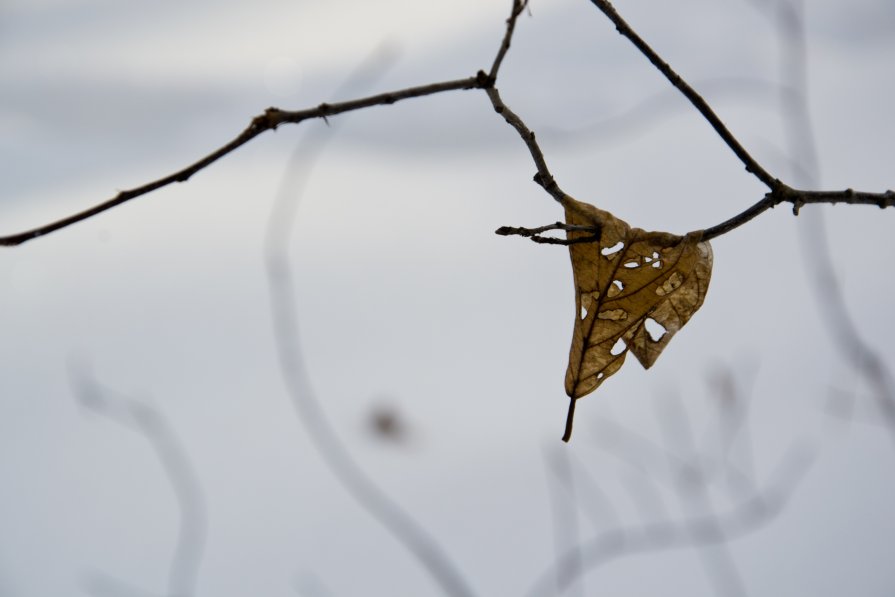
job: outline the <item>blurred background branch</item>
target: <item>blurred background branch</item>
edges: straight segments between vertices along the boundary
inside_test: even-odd
[[[99,384],[86,364],[71,361],[70,374],[72,390],[79,403],[87,409],[137,433],[149,444],[162,467],[177,500],[180,514],[176,541],[168,572],[167,591],[160,594],[170,597],[191,597],[196,594],[198,575],[207,538],[207,518],[202,486],[185,450],[175,431],[161,412],[143,402],[115,394]],[[89,581],[89,587],[96,595],[141,596],[159,594],[140,590],[105,573],[96,573]]]
[[[284,175],[276,201],[271,212],[265,246],[265,262],[268,274],[271,321],[274,332],[282,380],[304,428],[324,462],[358,504],[375,519],[411,553],[446,595],[453,597],[471,597],[476,594],[465,577],[449,557],[436,537],[427,532],[402,506],[385,493],[348,451],[330,422],[311,384],[301,347],[298,313],[299,298],[290,257],[290,238],[305,187],[317,162],[335,131],[335,124],[315,131],[315,135],[295,150]],[[394,63],[396,55],[380,50],[358,68],[345,84],[343,92],[365,87],[380,77]]]

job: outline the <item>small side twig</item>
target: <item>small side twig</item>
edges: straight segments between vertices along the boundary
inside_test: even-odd
[[[569,458],[569,451],[545,448],[544,457],[544,467],[547,474],[547,485],[551,508],[551,519],[554,530],[554,542],[557,559],[565,555],[567,543],[573,549],[580,546],[578,512],[578,500],[576,496],[576,484]],[[557,568],[556,589],[569,584],[561,575],[567,574],[574,578],[582,576],[580,561],[576,562],[572,557],[566,569]],[[585,595],[583,582],[576,585],[579,595]],[[553,477],[558,483],[550,482]]]
[[[584,243],[598,242],[601,237],[601,229],[598,227],[590,226],[572,225],[559,222],[553,224],[532,228],[503,226],[494,231],[496,234],[504,236],[516,235],[529,238],[532,242],[543,244],[570,245]],[[540,236],[545,232],[553,230],[576,231],[589,232],[594,233],[589,236],[566,239]]]
[[[490,70],[488,76],[492,84],[496,81],[497,75],[504,58],[510,47],[511,41],[515,28],[516,21],[520,15],[528,5],[528,0],[513,0],[513,6],[511,14],[506,21],[507,27],[497,54]]]
[[[731,542],[760,530],[776,519],[786,508],[816,458],[815,450],[796,444],[785,453],[768,481],[754,493],[727,510],[709,514],[637,525],[621,525],[600,533],[581,545],[570,549],[540,574],[525,594],[531,597],[542,595],[560,595],[581,579],[566,573],[559,575],[558,571],[580,570],[582,574],[594,570],[610,561],[641,554],[680,549],[691,549]],[[561,578],[565,584],[556,588],[556,578]]]
[[[679,394],[672,392],[660,401],[653,401],[657,421],[666,437],[665,444],[670,447],[675,446],[686,455],[689,463],[681,468],[669,450],[668,466],[671,470],[674,492],[682,509],[691,517],[702,516],[707,523],[700,529],[692,527],[686,530],[695,535],[704,533],[723,538],[725,533],[719,524],[709,492],[710,479],[704,463],[705,454],[698,453],[694,440],[690,416]],[[706,577],[715,587],[715,593],[719,595],[746,597],[747,591],[741,573],[727,541],[719,540],[713,544],[700,546],[695,550],[699,555]]]

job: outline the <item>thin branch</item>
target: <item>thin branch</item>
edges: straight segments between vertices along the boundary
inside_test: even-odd
[[[504,58],[510,47],[511,43],[511,39],[514,32],[516,22],[519,16],[528,5],[528,0],[513,0],[513,7],[510,17],[506,20],[507,27],[497,54],[490,70],[488,76],[492,84],[497,79],[497,75]]]
[[[637,103],[626,107],[623,111],[586,123],[577,123],[572,127],[543,126],[539,132],[541,139],[548,138],[554,146],[574,147],[585,146],[603,150],[616,147],[621,143],[630,141],[646,130],[673,117],[680,111],[688,111],[692,108],[684,103],[669,101],[672,97],[677,98],[679,92],[670,86],[642,99]],[[706,94],[727,102],[748,102],[751,107],[764,107],[764,102],[757,102],[752,100],[776,97],[778,84],[759,78],[720,76],[700,80],[696,84]]]
[[[194,175],[263,133],[284,124],[296,124],[309,119],[330,117],[342,113],[378,105],[389,105],[402,100],[455,90],[482,89],[486,91],[494,108],[520,135],[528,147],[537,168],[535,181],[560,203],[565,195],[549,172],[543,153],[536,142],[534,134],[521,119],[504,104],[494,84],[500,67],[508,51],[518,18],[528,4],[528,0],[512,0],[512,9],[500,47],[489,72],[480,71],[473,77],[429,84],[332,104],[323,103],[314,108],[290,111],[272,107],[253,119],[245,130],[228,143],[187,167],[141,186],[122,191],[110,199],[83,211],[29,230],[0,237],[0,246],[15,246],[85,220],[126,202],[176,182],[185,182]],[[802,191],[791,188],[769,174],[742,146],[702,97],[647,45],[621,17],[608,0],[591,0],[616,26],[617,30],[631,41],[703,115],[751,173],[768,186],[771,192],[750,208],[722,223],[704,230],[703,239],[708,240],[733,230],[767,210],[783,202],[791,202],[797,212],[802,205],[813,203],[841,203],[877,205],[881,208],[895,206],[895,192],[874,193],[846,191]],[[548,244],[565,244],[544,240]]]
[[[414,556],[445,594],[452,597],[475,597],[476,593],[437,540],[398,503],[385,493],[363,469],[340,439],[322,406],[311,383],[301,346],[297,296],[289,250],[290,238],[300,200],[317,160],[337,128],[330,127],[323,130],[306,151],[297,147],[287,169],[271,214],[265,241],[265,261],[267,268],[273,331],[281,378],[297,415],[322,459],[347,492],[361,507]],[[357,85],[356,77],[351,77],[349,84]],[[365,74],[368,69],[361,67],[361,74]]]
[[[750,433],[744,432],[748,429],[751,406],[749,392],[744,392],[728,367],[720,367],[708,380],[708,391],[715,414],[708,426],[708,431],[705,435],[703,453],[709,453],[707,438],[713,437],[717,446],[718,458],[717,466],[726,481],[728,492],[738,496],[744,493],[754,491],[753,459]],[[741,467],[734,465],[736,447],[742,461]]]
[[[741,213],[719,224],[704,230],[702,238],[708,240],[726,233],[746,223],[767,210],[785,202],[792,203],[795,215],[803,205],[817,203],[835,204],[839,203],[875,205],[882,208],[895,206],[895,194],[891,190],[881,193],[859,192],[848,189],[841,191],[812,191],[793,189],[769,173],[741,144],[700,94],[692,87],[639,36],[619,14],[609,0],[590,0],[593,4],[611,20],[619,33],[631,41],[634,45],[666,78],[676,88],[690,101],[744,165],[746,169],[771,190],[765,197]]]
[[[670,487],[676,477],[685,477],[695,480],[700,479],[701,470],[697,463],[672,453],[667,446],[660,445],[648,438],[610,419],[601,418],[596,421],[599,426],[596,438],[599,447],[654,483],[658,481]],[[664,474],[667,470],[671,475]]]
[[[507,29],[488,75],[481,70],[473,77],[429,84],[332,104],[322,103],[314,108],[292,111],[272,107],[254,118],[246,129],[231,141],[194,163],[178,171],[138,187],[120,192],[112,198],[93,207],[53,222],[25,231],[0,237],[0,246],[15,246],[87,219],[126,202],[176,182],[185,182],[197,173],[268,130],[275,130],[280,124],[297,124],[305,120],[316,118],[327,118],[338,114],[379,105],[389,105],[405,99],[420,97],[455,90],[481,89],[493,86],[499,69],[508,50],[518,17],[527,5],[528,0],[514,0],[510,16],[507,20]]]
[[[887,423],[890,439],[895,441],[895,381],[885,362],[878,353],[863,337],[846,304],[842,286],[834,270],[822,214],[818,213],[810,226],[803,230],[804,256],[814,283],[816,296],[829,324],[825,326],[830,332],[839,353],[867,378],[874,391],[878,406]],[[806,184],[817,184],[820,169],[813,124],[807,99],[808,71],[806,34],[804,24],[804,6],[802,2],[789,1],[778,3],[777,22],[782,51],[783,76],[792,82],[790,93],[781,94],[782,106],[786,119],[790,152],[794,158],[798,157]],[[888,191],[878,204],[880,208],[892,205],[895,193]]]
[[[513,112],[502,100],[498,90],[494,87],[489,87],[485,89],[495,111],[499,114],[517,131],[529,150],[537,169],[534,180],[558,202],[562,203],[566,195],[558,185],[549,170],[543,153],[536,140],[534,132],[530,130],[520,117]]]
[[[93,411],[134,430],[146,439],[162,466],[176,497],[180,511],[180,521],[175,549],[169,566],[167,596],[186,597],[194,594],[207,535],[207,523],[201,485],[184,448],[165,417],[155,409],[141,402],[125,398],[110,399],[105,391],[89,373],[72,365],[69,371],[74,393],[81,404]],[[109,579],[98,579],[98,584],[110,588],[119,582]]]
[[[673,487],[679,503],[689,517],[704,516],[711,533],[723,536],[724,532],[716,519],[715,509],[708,491],[709,480],[703,461],[705,456],[697,451],[693,436],[691,420],[679,394],[672,392],[660,401],[653,401],[654,413],[666,438],[665,442],[668,447],[678,443],[678,449],[684,452],[694,464],[687,467],[679,467],[676,459],[668,449],[668,464],[672,471]],[[715,544],[702,546],[698,550],[705,574],[710,582],[714,584],[718,595],[746,597],[747,593],[739,568],[726,541],[720,541]],[[691,527],[687,530],[695,534],[699,530]]]
[[[581,499],[582,504],[587,504],[586,514],[591,517],[594,528],[605,527],[607,522],[619,523],[621,520],[618,511],[607,493],[591,472],[590,467],[585,465],[581,459],[576,458],[573,462],[574,466],[573,473],[578,481],[576,485],[579,494],[586,493]],[[569,452],[570,458],[575,458],[575,451]]]
[[[788,504],[816,457],[814,450],[807,451],[801,446],[794,446],[782,458],[777,471],[761,491],[757,492],[727,511],[706,516],[698,516],[679,521],[666,521],[634,526],[622,526],[602,532],[581,546],[567,552],[543,571],[525,595],[556,595],[566,591],[577,579],[566,573],[571,569],[575,569],[582,554],[585,572],[599,567],[615,559],[646,553],[691,548],[729,542],[758,531],[779,516]],[[558,577],[568,582],[556,592],[555,581]]]
[[[812,191],[793,189],[780,182],[780,187],[768,193],[759,201],[744,211],[721,223],[703,230],[702,240],[710,240],[727,233],[739,227],[753,219],[762,213],[785,202],[792,204],[794,214],[797,215],[801,207],[808,204],[832,204],[843,203],[853,205],[872,205],[881,208],[895,207],[895,192],[888,190],[881,193],[863,192],[847,189],[840,191]]]
[[[625,467],[621,482],[629,501],[635,508],[638,518],[644,521],[655,520],[657,512],[660,517],[668,518],[668,511],[659,484],[664,482],[659,476],[661,470],[660,461],[664,461],[661,448],[646,438],[619,424],[612,418],[601,418],[596,420],[594,440],[598,448],[617,460]]]
[[[268,130],[274,130],[281,124],[297,124],[305,120],[328,117],[355,110],[380,105],[389,105],[402,100],[430,95],[455,90],[465,90],[486,87],[489,78],[481,70],[476,76],[403,89],[352,100],[330,104],[322,103],[316,107],[297,111],[288,111],[273,107],[269,108],[262,114],[253,118],[248,127],[231,141],[194,163],[176,172],[138,187],[120,192],[112,198],[91,208],[42,226],[14,234],[0,237],[0,246],[15,246],[85,220],[126,202],[176,182],[186,182],[194,175]]]
[[[653,50],[627,23],[619,14],[608,0],[591,0],[591,2],[611,20],[619,33],[630,40],[637,48],[694,106],[711,125],[716,132],[746,167],[747,171],[753,174],[771,190],[778,188],[782,183],[761,166],[738,141],[704,99]]]
[[[576,485],[569,458],[569,451],[545,448],[544,455],[544,467],[547,474],[547,482],[548,494],[551,507],[551,519],[553,524],[555,552],[557,558],[562,556],[568,549],[565,545],[570,544],[573,551],[580,545],[578,515],[578,500],[576,496]],[[581,575],[580,561],[576,564],[573,558],[567,571],[574,578]],[[558,577],[556,581],[557,589],[569,583],[565,579]],[[579,595],[585,595],[584,587],[579,585]],[[551,475],[557,479],[558,483],[551,482]],[[564,572],[557,568],[557,574]]]

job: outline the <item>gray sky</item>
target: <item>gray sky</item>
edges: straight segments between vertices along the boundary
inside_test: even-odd
[[[747,430],[732,437],[731,461],[765,484],[793,445],[815,458],[779,517],[720,548],[626,555],[588,573],[587,595],[718,594],[718,579],[706,573],[733,562],[750,595],[890,595],[895,587],[891,558],[895,533],[895,452],[867,382],[838,353],[808,275],[817,257],[803,251],[805,232],[825,222],[836,272],[857,329],[893,369],[893,212],[861,207],[806,208],[798,219],[784,206],[713,242],[715,267],[706,303],[648,373],[633,360],[579,405],[573,442],[559,443],[567,402],[562,386],[575,307],[567,249],[493,235],[500,225],[537,226],[561,219],[561,210],[530,180],[535,168],[517,134],[495,114],[483,93],[467,90],[366,110],[343,117],[305,187],[292,245],[297,311],[309,380],[341,439],[367,473],[431,533],[481,595],[523,595],[564,545],[574,542],[563,517],[576,510],[581,541],[614,526],[679,519],[704,509],[692,495],[681,502],[662,461],[642,473],[630,462],[647,456],[624,439],[638,436],[711,468],[726,435],[717,418],[719,372],[729,372],[751,409]],[[324,124],[314,122],[267,133],[192,179],[0,255],[0,594],[19,596],[97,594],[97,579],[114,578],[147,594],[164,594],[178,534],[178,501],[147,438],[78,404],[68,367],[87,361],[100,383],[161,413],[186,454],[203,492],[207,537],[195,588],[197,595],[435,595],[437,588],[405,550],[356,504],[324,465],[291,406],[277,367],[262,249],[268,214],[297,142]],[[398,58],[364,94],[471,75],[492,61],[510,2],[286,1],[121,3],[112,1],[6,0],[0,6],[0,235],[43,223],[179,168],[227,141],[268,105],[303,109],[331,99],[351,71],[384,46]],[[535,1],[520,23],[498,84],[504,99],[537,133],[552,170],[566,191],[642,228],[682,232],[719,223],[759,199],[764,191],[703,121],[588,1]],[[884,0],[806,2],[810,97],[823,187],[881,191],[894,186],[895,8]],[[779,81],[777,38],[771,23],[749,2],[618,0],[617,9],[709,101],[756,158],[785,180],[793,179],[776,92]],[[408,426],[407,441],[393,445],[370,433],[371,412],[395,408]],[[708,492],[714,509],[728,512],[744,494],[722,474]],[[578,496],[570,500],[544,458],[569,458]],[[696,448],[671,424],[679,414],[689,421]],[[616,512],[602,504],[593,486],[606,493]]]

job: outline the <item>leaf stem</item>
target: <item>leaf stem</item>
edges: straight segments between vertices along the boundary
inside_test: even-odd
[[[564,433],[562,437],[562,441],[567,443],[570,441],[572,432],[574,416],[576,404],[578,399],[570,396],[570,402],[567,415]]]

